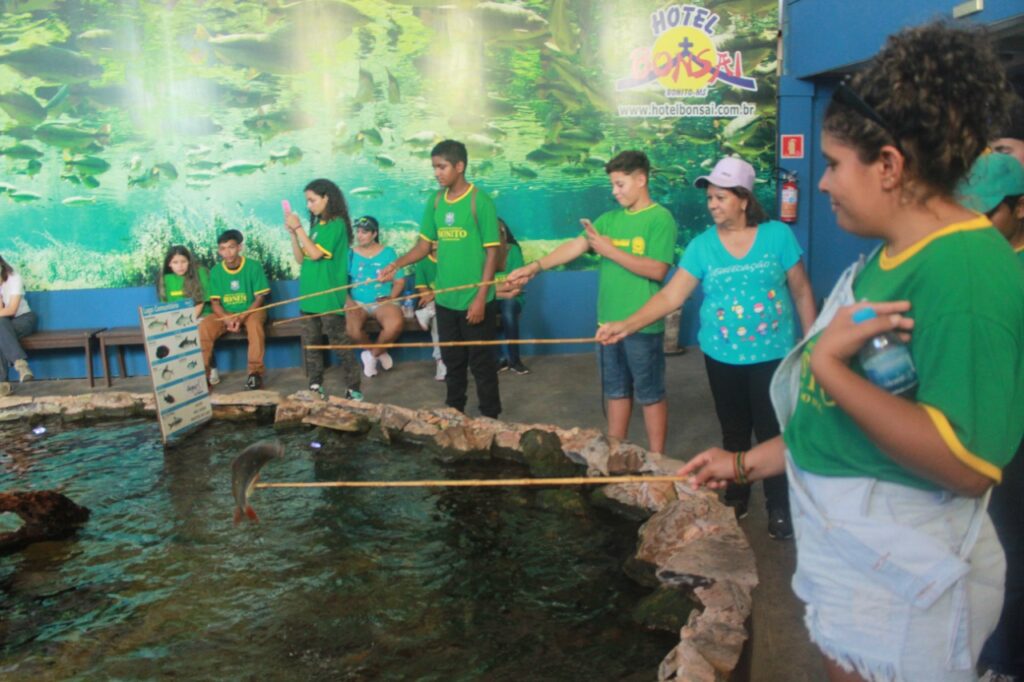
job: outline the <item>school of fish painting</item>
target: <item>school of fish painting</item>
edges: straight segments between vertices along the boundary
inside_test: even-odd
[[[343,189],[352,215],[375,215],[385,240],[400,251],[413,243],[427,198],[436,190],[428,159],[431,147],[445,137],[462,140],[470,151],[467,177],[496,198],[498,210],[522,244],[528,260],[578,232],[579,217],[594,217],[614,206],[602,166],[620,150],[642,148],[653,160],[652,196],[672,210],[682,230],[680,248],[708,224],[703,195],[691,183],[722,155],[739,154],[756,166],[762,203],[773,204],[776,127],[778,4],[769,0],[712,0],[696,5],[637,0],[553,0],[514,2],[399,0],[193,1],[121,3],[101,0],[3,0],[0,18],[0,252],[22,273],[30,290],[139,286],[151,283],[169,244],[185,243],[208,265],[215,261],[215,236],[225,228],[242,229],[248,251],[275,279],[296,277],[280,215],[281,198],[303,207],[303,187],[317,176],[332,179]]]

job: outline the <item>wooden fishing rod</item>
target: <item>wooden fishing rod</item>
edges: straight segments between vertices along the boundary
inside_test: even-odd
[[[335,481],[313,482],[274,482],[256,483],[255,488],[406,488],[429,487],[511,487],[567,485],[602,485],[620,483],[682,482],[688,480],[688,476],[664,475],[626,475],[624,476],[591,477],[535,478],[503,479],[426,480],[388,481]]]
[[[364,281],[352,283],[342,286],[308,294],[285,300],[274,302],[266,305],[236,313],[230,314],[218,319],[227,320],[243,315],[247,315],[254,312],[268,309],[323,295],[346,290],[378,281],[372,278]]]
[[[304,347],[309,350],[340,350],[365,349],[422,348],[445,347],[492,346],[507,344],[517,345],[528,344],[586,344],[598,342],[594,336],[584,338],[567,338],[545,339],[477,340],[440,342],[436,344],[432,342],[421,342],[374,344],[324,345],[311,345]]]
[[[436,294],[494,285],[501,281],[493,280],[415,293],[389,299],[385,302],[391,303],[395,303],[407,300],[414,300],[431,293]],[[272,327],[304,319],[309,319],[334,314],[342,314],[356,310],[361,309],[363,305],[355,304],[354,305],[320,313],[305,315],[276,321],[272,323]],[[375,282],[378,280],[369,280],[369,282]]]

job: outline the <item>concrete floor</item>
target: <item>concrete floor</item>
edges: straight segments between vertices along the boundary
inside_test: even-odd
[[[795,563],[794,543],[771,540],[766,533],[767,520],[759,485],[755,487],[749,514],[741,523],[756,554],[760,583],[754,594],[751,641],[748,648],[749,679],[755,682],[815,682],[826,679],[820,655],[809,641],[802,620],[803,609],[789,586]],[[500,374],[503,409],[502,419],[521,422],[603,428],[605,421],[601,404],[599,378],[593,354],[532,356],[524,359],[532,371],[529,375]],[[670,424],[667,455],[684,460],[721,440],[700,351],[693,347],[684,354],[666,358]],[[363,381],[362,389],[367,400],[415,408],[436,407],[444,404],[444,383],[433,381],[433,362],[397,362],[393,370]],[[152,391],[148,376],[115,379],[111,390],[100,385],[90,390],[85,380],[42,381],[16,386],[16,395],[86,394],[89,390]],[[267,374],[265,388],[287,394],[307,387],[301,369],[275,370]],[[230,392],[243,390],[244,371],[227,372],[217,391]],[[630,438],[641,444],[647,444],[641,415],[634,414],[630,429]],[[325,389],[338,394],[343,385],[337,367],[327,371]],[[472,381],[468,412],[478,415]],[[742,664],[737,678],[745,677]]]

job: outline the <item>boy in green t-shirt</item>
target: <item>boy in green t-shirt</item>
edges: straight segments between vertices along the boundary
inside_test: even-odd
[[[446,368],[447,405],[463,412],[466,407],[467,369],[471,369],[476,383],[481,414],[496,419],[501,411],[495,355],[488,346],[444,347],[446,341],[490,341],[495,339],[497,309],[493,285],[446,291],[450,288],[492,281],[495,276],[500,242],[495,205],[492,199],[465,179],[468,156],[465,145],[453,140],[444,140],[434,147],[430,155],[435,177],[443,189],[428,200],[418,243],[407,253],[381,271],[381,280],[388,281],[401,268],[415,263],[430,255],[433,244],[437,243],[436,309],[438,332],[442,348],[442,359]]]
[[[248,376],[245,386],[251,390],[260,389],[263,384],[266,310],[254,310],[263,306],[270,289],[263,266],[242,256],[243,235],[238,230],[230,229],[218,236],[218,253],[222,260],[210,273],[210,299],[214,314],[203,318],[199,326],[200,343],[208,378],[210,370],[215,341],[226,332],[238,332],[244,325],[248,338]]]
[[[670,212],[650,198],[648,186],[650,162],[641,151],[623,151],[604,167],[612,185],[612,193],[622,208],[606,212],[593,225],[588,219],[581,219],[584,231],[545,256],[509,273],[507,279],[514,285],[522,286],[541,271],[567,263],[591,250],[599,255],[598,325],[624,320],[639,309],[658,292],[673,260],[678,228]],[[667,435],[667,405],[664,385],[663,322],[659,321],[612,345],[599,347],[603,392],[607,402],[608,436],[626,438],[634,395],[642,406],[650,450],[663,454]]]

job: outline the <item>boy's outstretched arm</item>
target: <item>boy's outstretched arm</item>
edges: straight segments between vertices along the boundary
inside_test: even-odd
[[[433,242],[420,235],[416,244],[406,253],[380,271],[379,280],[384,282],[393,280],[395,274],[399,269],[415,263],[421,260],[430,254]]]
[[[578,236],[560,245],[550,253],[509,273],[506,280],[514,286],[521,287],[542,270],[550,269],[565,264],[586,253],[589,248],[587,241],[584,237]]]
[[[661,283],[667,275],[670,268],[669,264],[650,257],[631,254],[613,245],[610,238],[599,234],[590,221],[585,221],[584,227],[588,244],[596,253],[618,264],[636,275]]]

